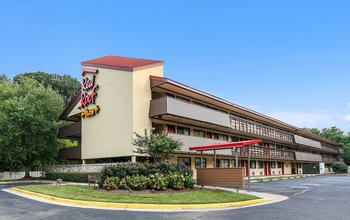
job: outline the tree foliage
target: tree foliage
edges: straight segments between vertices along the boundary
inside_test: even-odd
[[[350,132],[347,133],[338,128],[334,126],[335,127],[319,129],[315,128],[305,128],[305,130],[314,134],[319,135],[328,139],[339,143],[343,145],[342,149],[344,150],[344,154],[342,156],[346,164],[350,164]]]
[[[28,176],[30,168],[35,164],[47,162],[57,155],[58,147],[57,137],[58,119],[60,113],[63,107],[61,96],[50,88],[46,88],[35,80],[22,78],[20,82],[10,82],[0,81],[0,170],[17,171],[25,169]]]
[[[76,93],[78,91],[81,89],[81,85],[79,81],[76,79],[68,75],[51,74],[43,72],[26,72],[28,73],[23,73],[15,76],[13,80],[13,81],[17,83],[22,81],[25,78],[30,78],[34,79],[44,86],[46,88],[50,87],[55,91],[61,95],[63,99],[65,105],[67,105],[71,99]]]
[[[179,150],[182,144],[180,141],[168,136],[166,133],[162,133],[158,134],[145,130],[143,136],[136,133],[135,132],[136,138],[135,137],[133,141],[133,145],[137,147],[135,152],[141,154],[146,154],[152,157],[153,158],[155,163],[166,160],[171,158],[171,154],[175,152],[173,151]]]

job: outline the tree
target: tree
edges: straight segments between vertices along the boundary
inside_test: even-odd
[[[0,162],[1,160],[0,169],[4,170],[15,171],[25,168],[25,176],[29,178],[29,172],[34,164],[50,162],[57,154],[58,150],[57,132],[59,115],[63,107],[61,96],[50,88],[46,88],[35,80],[31,79],[22,79],[19,83],[9,82],[0,82]]]
[[[137,147],[135,151],[137,153],[142,154],[146,154],[152,157],[153,158],[155,163],[161,162],[163,161],[171,158],[171,154],[173,154],[175,150],[180,150],[180,148],[182,144],[180,141],[168,136],[166,133],[162,133],[158,134],[152,132],[152,131],[148,133],[146,129],[144,132],[144,136],[135,133],[136,137],[133,141],[132,144]]]
[[[68,75],[48,74],[50,73],[40,72],[26,72],[28,73],[23,73],[15,76],[13,80],[15,82],[20,82],[25,78],[30,78],[34,79],[40,83],[46,88],[50,87],[55,91],[60,94],[63,98],[64,103],[66,106],[69,102],[74,96],[81,88],[81,86],[80,82],[76,79]]]
[[[0,74],[0,82],[3,81],[8,82],[9,81],[6,75],[2,74]]]

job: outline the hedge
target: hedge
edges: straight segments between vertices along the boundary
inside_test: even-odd
[[[141,163],[117,163],[119,164],[110,165],[103,168],[100,175],[101,179],[99,185],[101,188],[105,180],[109,177],[117,177],[120,179],[127,177],[138,176],[142,176],[149,177],[147,176],[158,174],[167,175],[170,173],[177,173],[184,176],[192,176],[193,172],[190,168],[183,164],[158,163],[157,164]]]
[[[336,173],[347,173],[348,171],[348,167],[345,163],[341,162],[335,162],[332,166],[333,171]]]
[[[54,180],[61,179],[64,181],[73,182],[87,183],[88,181],[88,173],[74,172],[68,173],[50,172],[46,172],[46,178],[50,180]]]

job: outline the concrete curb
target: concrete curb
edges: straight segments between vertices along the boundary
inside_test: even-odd
[[[268,204],[281,201],[288,199],[288,197],[278,198],[278,195],[269,196],[265,196],[265,198],[247,201],[226,203],[200,204],[169,205],[153,204],[136,204],[116,203],[100,202],[84,201],[69,199],[65,199],[32,192],[16,188],[12,188],[3,190],[3,191],[27,198],[47,203],[66,206],[84,208],[116,210],[142,211],[155,212],[164,212],[195,211],[209,211],[222,210],[242,208],[255,206]],[[262,197],[268,194],[260,193],[248,193],[246,194],[256,195]],[[222,188],[228,191],[232,191],[232,189],[228,189]]]
[[[279,178],[273,178],[263,179],[265,178],[251,180],[251,183],[266,182],[274,181],[283,180],[296,179],[310,177],[318,176],[315,174],[308,174],[310,175],[298,176],[294,176]]]

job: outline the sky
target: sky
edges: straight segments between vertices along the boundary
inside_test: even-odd
[[[0,74],[5,74],[10,78],[22,72],[39,71],[62,74],[68,74],[79,79],[82,61],[109,55],[114,55],[161,60],[165,61],[165,76],[174,80],[204,91],[299,127],[314,127],[321,128],[335,126],[350,132],[350,97],[349,93],[350,73],[350,1],[297,0],[255,1],[196,1],[192,0],[180,1],[137,1],[75,0],[37,1],[2,0],[0,18]]]

